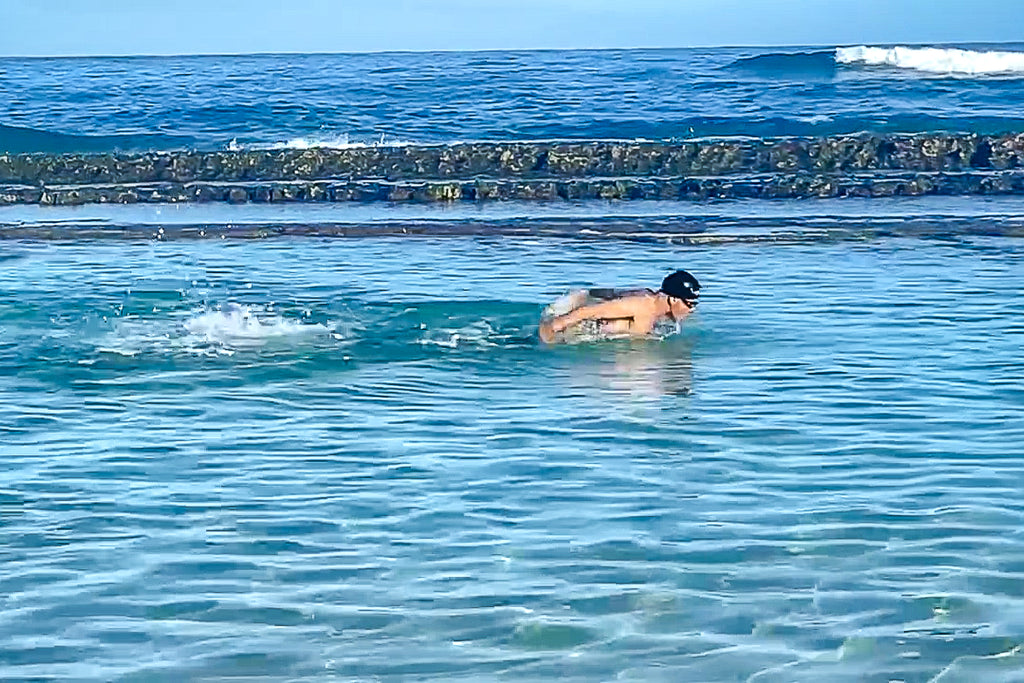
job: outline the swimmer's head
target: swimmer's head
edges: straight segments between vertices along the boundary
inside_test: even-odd
[[[701,285],[693,275],[683,270],[679,270],[667,276],[663,281],[659,291],[665,294],[669,297],[679,299],[685,302],[691,308],[695,305],[699,296],[699,292]]]

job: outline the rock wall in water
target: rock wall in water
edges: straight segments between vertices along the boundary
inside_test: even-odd
[[[441,201],[504,199],[695,199],[739,197],[781,198],[947,194],[1024,194],[1024,134],[994,136],[941,134],[937,135],[847,136],[824,138],[703,140],[667,143],[645,142],[606,142],[470,143],[451,145],[193,152],[182,151],[124,155],[0,155],[0,204],[59,204],[156,202]]]

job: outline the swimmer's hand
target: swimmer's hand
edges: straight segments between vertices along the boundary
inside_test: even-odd
[[[538,333],[541,340],[545,343],[553,343],[555,339],[555,331],[552,322],[548,320],[541,321]]]
[[[541,321],[538,332],[540,339],[544,342],[549,344],[555,342],[557,334],[578,321],[574,315],[575,311],[568,314],[557,316],[551,319],[545,319]]]

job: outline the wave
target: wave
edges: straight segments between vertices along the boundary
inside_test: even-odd
[[[931,73],[975,75],[1024,73],[1024,52],[1010,51],[979,51],[963,49],[897,46],[890,48],[862,46],[840,47],[835,50],[835,61],[840,64],[851,65],[887,66]]]
[[[737,59],[728,67],[750,73],[772,77],[785,76],[793,76],[805,78],[816,76],[826,78],[834,76],[837,65],[833,51],[816,51],[814,52],[777,53],[770,53]]]
[[[832,78],[840,66],[885,66],[931,73],[972,75],[1024,73],[1024,52],[1010,51],[983,51],[949,48],[897,46],[889,47],[858,46],[839,47],[832,51],[769,53],[737,59],[727,67],[769,77]]]
[[[195,139],[185,135],[159,134],[75,135],[0,124],[0,154],[33,154],[59,156],[65,154],[162,152],[189,158],[197,154],[300,151],[309,150],[341,151],[359,149],[385,150],[415,148],[430,149],[472,146],[583,144],[602,145],[677,144],[685,141],[706,142],[713,140],[792,137],[821,137],[867,133],[883,134],[948,132],[999,135],[1024,128],[1024,116],[944,116],[926,113],[884,113],[856,115],[821,112],[812,110],[788,115],[693,116],[672,120],[594,120],[582,126],[556,121],[546,122],[535,130],[524,126],[519,137],[507,140],[499,136],[438,141],[418,141],[382,136],[373,141],[352,139],[345,134],[299,136],[276,142],[241,141],[236,137],[225,143],[223,139],[211,145],[199,145]],[[31,184],[38,180],[5,175],[0,184]],[[80,174],[71,179],[47,178],[52,185],[80,181]],[[207,169],[205,180],[232,181],[230,172],[222,178],[210,175]],[[160,178],[144,177],[136,180],[155,183]]]
[[[149,133],[101,135],[78,135],[38,129],[0,124],[0,153],[16,154],[29,153],[40,153],[55,154],[129,151],[134,152],[188,148],[192,140],[186,136]]]
[[[0,153],[20,154],[25,153],[44,153],[51,154],[125,151],[134,152],[175,149],[184,149],[190,147],[191,139],[185,136],[151,133],[99,135],[79,135],[0,124]]]

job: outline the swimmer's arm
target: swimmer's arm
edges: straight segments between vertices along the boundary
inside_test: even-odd
[[[636,319],[639,312],[636,300],[626,298],[581,307],[561,316],[557,317],[550,321],[550,331],[554,333],[560,332],[585,320],[610,320],[631,318]]]

